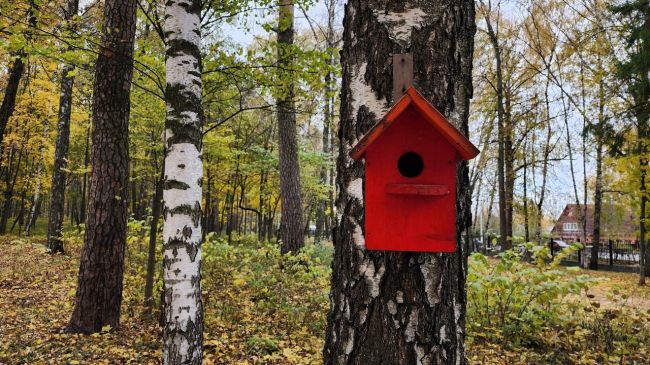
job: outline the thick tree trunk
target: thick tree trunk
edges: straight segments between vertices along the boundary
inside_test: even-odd
[[[283,95],[277,100],[278,116],[278,135],[280,174],[281,216],[281,253],[297,252],[304,244],[303,215],[299,169],[298,150],[296,131],[296,119],[293,81],[289,81]],[[294,23],[294,5],[292,0],[279,0],[279,27],[277,36],[278,48],[278,66],[285,70],[291,69],[293,61]],[[289,72],[287,77],[292,79],[296,77]]]
[[[344,21],[344,44],[342,53],[343,79],[337,172],[337,207],[341,215],[334,230],[334,253],[331,299],[324,353],[325,364],[465,364],[464,347],[465,330],[467,241],[464,234],[471,222],[468,168],[466,163],[459,163],[457,173],[458,184],[456,210],[457,251],[452,254],[368,251],[364,247],[364,164],[351,159],[348,155],[352,147],[386,112],[392,100],[391,54],[411,51],[414,56],[414,85],[461,131],[466,134],[470,99],[472,95],[471,69],[475,28],[474,2],[469,0],[385,1],[352,0],[347,3]]]
[[[105,19],[102,31],[101,49],[96,64],[93,104],[93,128],[92,167],[84,244],[81,256],[74,310],[67,331],[88,333],[101,331],[103,326],[109,325],[114,328],[119,325],[120,308],[122,297],[123,266],[126,232],[128,200],[129,147],[128,138],[131,82],[133,69],[133,54],[137,4],[135,0],[106,0],[104,13]]]
[[[166,94],[167,117],[165,123],[165,178],[163,192],[164,205],[163,210],[164,280],[163,306],[164,310],[163,339],[163,364],[201,364],[202,356],[203,311],[201,299],[201,245],[202,241],[201,212],[203,167],[201,158],[203,121],[200,42],[200,20],[201,4],[199,0],[168,0],[165,5],[165,19],[164,28],[166,48],[166,73],[167,77]]]

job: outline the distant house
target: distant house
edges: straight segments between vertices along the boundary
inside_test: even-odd
[[[593,234],[594,222],[594,204],[582,205],[580,210],[576,204],[567,204],[555,224],[550,234],[555,238],[568,241],[575,241],[582,236],[581,216],[586,216],[586,241],[591,243]],[[601,216],[601,239],[613,239],[636,240],[637,236],[637,229],[634,216],[627,210],[621,207],[607,205],[603,205]]]

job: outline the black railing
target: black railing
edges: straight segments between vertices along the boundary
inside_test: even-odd
[[[616,266],[614,265],[631,266],[638,265],[640,256],[640,248],[637,241],[614,239],[603,239],[598,244],[598,261],[600,265]],[[587,243],[587,245],[566,257],[563,261],[585,265],[590,262],[592,250],[592,243]],[[549,241],[549,245],[553,256],[564,247],[556,241]],[[575,243],[580,243],[578,239]]]
[[[606,270],[609,268],[615,271],[632,271],[638,269],[640,254],[640,247],[638,241],[634,240],[616,239],[602,239],[598,244],[598,257],[599,267]],[[493,255],[502,251],[497,241],[497,237],[491,235],[487,235],[480,240],[480,235],[476,235],[473,239],[470,245],[470,252],[480,252],[487,255]],[[590,261],[592,244],[589,241],[586,245],[566,256],[561,262],[566,265],[575,265],[587,267]],[[570,240],[555,239],[546,241],[553,257],[562,249],[574,243],[580,243],[579,239],[574,241]]]

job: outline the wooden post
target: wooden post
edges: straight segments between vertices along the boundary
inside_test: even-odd
[[[549,242],[550,251],[551,253],[551,257],[554,258],[554,250],[553,239],[551,238]]]
[[[413,83],[413,55],[410,53],[406,53],[402,54],[393,54],[393,103],[396,103]]]

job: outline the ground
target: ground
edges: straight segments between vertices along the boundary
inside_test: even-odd
[[[278,255],[272,245],[257,245],[249,241],[230,246],[219,239],[209,238],[205,248],[203,297],[205,308],[205,364],[321,364],[322,335],[328,306],[329,266],[327,255],[315,248],[306,256],[287,261]],[[106,328],[103,333],[88,336],[67,334],[63,331],[72,310],[81,241],[78,235],[67,240],[67,254],[52,256],[45,251],[43,238],[0,237],[0,331],[0,364],[156,364],[161,357],[160,330],[157,321],[157,311],[150,317],[145,316],[142,304],[144,282],[145,236],[130,235],[127,253],[121,325],[119,329]],[[599,341],[598,336],[562,329],[549,332],[548,343],[539,345],[537,349],[523,350],[502,340],[494,341],[475,333],[468,334],[468,357],[471,364],[554,364],[548,346],[557,346],[557,351],[581,335],[587,342]],[[583,297],[595,306],[650,312],[650,288],[637,286],[637,274],[580,271],[594,277],[607,278],[591,287]],[[620,355],[610,362],[618,364],[642,364],[633,353],[631,357]],[[579,354],[572,363],[599,364],[598,357]],[[650,328],[647,317],[640,317],[638,324],[643,335],[637,338],[646,339]],[[571,344],[565,351],[576,351],[577,345]],[[648,345],[641,345],[641,352],[645,352]],[[621,351],[625,352],[629,346],[621,345]],[[639,355],[638,345],[631,350]]]

